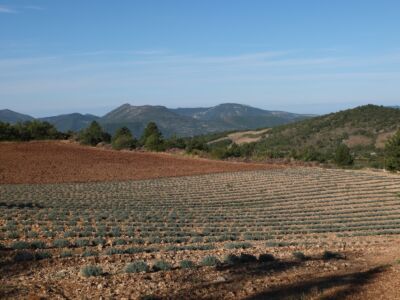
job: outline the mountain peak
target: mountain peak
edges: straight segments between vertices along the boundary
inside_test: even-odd
[[[12,124],[20,122],[23,122],[33,120],[34,118],[28,115],[23,114],[13,111],[9,109],[2,109],[4,110],[0,110],[0,121]]]

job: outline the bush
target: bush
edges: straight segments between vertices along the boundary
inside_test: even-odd
[[[92,265],[88,265],[83,267],[80,269],[80,274],[85,277],[97,276],[101,276],[103,273],[102,268],[98,266]]]
[[[17,241],[13,243],[12,243],[11,247],[12,249],[16,249],[20,250],[23,249],[27,249],[31,248],[31,246],[29,242],[21,241]]]
[[[36,240],[38,241],[32,241],[30,244],[31,248],[36,249],[42,249],[46,248],[46,244],[42,241]]]
[[[106,255],[114,255],[119,254],[123,254],[126,252],[122,249],[116,248],[110,248],[105,251]]]
[[[18,262],[27,261],[31,261],[35,259],[34,255],[32,253],[25,251],[19,251],[15,254],[14,259],[14,261]]]
[[[60,255],[61,258],[72,257],[73,255],[73,253],[71,251],[67,250],[66,251],[62,251]]]
[[[168,262],[161,260],[159,261],[157,261],[153,266],[153,270],[156,271],[164,271],[172,269],[171,263],[170,265]]]
[[[265,253],[267,254],[262,254],[260,255],[258,260],[261,262],[270,262],[275,261],[275,257],[271,254]]]
[[[86,239],[79,239],[75,241],[76,246],[79,247],[86,247],[90,245],[90,241]]]
[[[307,258],[305,254],[302,252],[296,251],[292,253],[293,257],[298,260],[306,260]]]
[[[70,246],[70,242],[68,240],[62,239],[58,239],[53,241],[53,246],[57,248],[65,248]]]
[[[19,232],[13,231],[12,231],[8,233],[8,238],[11,239],[17,239],[21,236],[17,233]]]
[[[201,262],[201,265],[204,266],[216,266],[220,264],[220,262],[218,258],[214,256],[206,256],[206,258],[205,256]]]
[[[193,261],[189,260],[182,260],[180,263],[180,267],[184,269],[190,269],[195,267],[195,263]]]
[[[48,259],[52,257],[52,254],[51,253],[46,251],[41,251],[43,252],[36,252],[35,255],[35,259],[37,260]]]
[[[86,250],[82,253],[82,257],[98,256],[98,252],[88,249]]]
[[[135,273],[144,272],[148,272],[150,268],[149,267],[146,262],[142,261],[136,261],[127,265],[126,265],[125,269],[124,269],[126,273]]]
[[[225,244],[225,248],[228,249],[244,249],[251,248],[252,246],[252,244],[247,242],[244,242],[240,243],[231,243]]]

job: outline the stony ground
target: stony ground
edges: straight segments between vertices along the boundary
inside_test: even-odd
[[[346,249],[330,247],[346,255],[346,259],[321,260],[322,249],[289,248],[269,249],[269,253],[274,253],[277,260],[273,262],[263,263],[258,262],[241,264],[236,266],[202,267],[186,270],[177,268],[173,270],[138,274],[125,274],[122,269],[124,262],[132,261],[133,257],[124,255],[111,257],[54,259],[45,261],[2,266],[2,273],[0,293],[1,298],[9,299],[138,299],[153,296],[148,299],[361,299],[399,299],[400,293],[399,286],[400,264],[395,260],[400,256],[399,239],[381,239],[376,244],[367,246],[362,250],[356,248]],[[79,273],[79,266],[90,263],[101,265],[104,272],[103,276],[84,278]],[[294,259],[291,254],[293,250],[301,250],[310,257],[303,261]],[[265,249],[252,249],[246,253],[264,252]],[[199,253],[191,253],[195,258]]]

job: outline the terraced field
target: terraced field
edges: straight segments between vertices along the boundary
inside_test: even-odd
[[[81,267],[89,263],[98,265],[115,280],[132,280],[140,285],[119,292],[139,297],[144,294],[156,294],[164,298],[189,297],[178,293],[184,283],[167,284],[175,276],[184,277],[214,265],[229,266],[229,255],[251,255],[248,262],[261,261],[264,253],[274,254],[275,259],[287,259],[288,253],[300,250],[311,256],[322,255],[323,250],[347,251],[384,243],[400,235],[400,176],[381,173],[310,168],[288,168],[283,169],[251,171],[121,182],[48,184],[42,185],[0,185],[0,218],[2,246],[2,272],[9,275],[1,280],[3,297],[34,291],[43,292],[32,277],[29,283],[14,285],[16,279],[21,277],[28,265],[38,277],[41,271],[51,275],[42,282],[63,286],[65,295],[76,296],[77,291],[87,292],[87,281],[78,276]],[[143,273],[126,275],[127,264],[139,261],[144,264]],[[266,289],[264,285],[242,294],[223,294],[225,298],[240,298],[251,296]],[[113,297],[119,297],[112,286],[107,288],[101,280],[94,283],[99,285],[98,292]],[[208,289],[206,294],[220,298],[225,288],[221,287],[213,292]],[[153,274],[151,278],[156,284],[146,284],[146,274]],[[55,290],[46,293],[63,298]],[[190,290],[194,283],[185,282]],[[342,268],[341,264],[333,264],[334,268]],[[65,269],[66,274],[60,275],[60,269]]]

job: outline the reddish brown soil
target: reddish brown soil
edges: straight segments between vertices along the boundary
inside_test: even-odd
[[[152,153],[129,151],[116,151],[99,148],[83,146],[71,143],[56,141],[34,141],[36,142],[10,143],[0,143],[0,184],[33,183],[51,183],[74,182],[103,181],[133,180],[214,173],[276,168],[276,165],[226,162],[184,157],[163,153]]]

